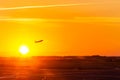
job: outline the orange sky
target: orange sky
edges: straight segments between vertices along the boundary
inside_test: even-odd
[[[107,1],[101,0],[96,0],[98,1],[90,0],[86,0],[82,1],[78,0],[62,0],[58,1],[54,0],[5,0],[0,2],[0,37],[1,35],[0,44],[1,44],[0,48],[0,52],[5,53],[6,54],[0,54],[0,56],[14,56],[18,55],[18,48],[23,44],[27,45],[30,49],[30,54],[33,55],[63,55],[61,56],[68,55],[97,55],[97,54],[101,55],[116,56],[120,56],[120,49],[119,51],[120,45],[120,36],[119,38],[120,32],[120,10],[119,12],[120,4],[119,6],[120,1],[118,0],[105,0]],[[35,45],[34,40],[38,40],[43,38],[44,42],[40,44],[36,44]],[[29,6],[40,6],[35,8],[30,8]],[[23,8],[27,6],[29,8]],[[73,5],[73,4],[77,4],[78,5]]]

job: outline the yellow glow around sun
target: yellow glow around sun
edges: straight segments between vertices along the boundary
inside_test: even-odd
[[[25,55],[29,52],[29,48],[27,46],[23,45],[19,48],[19,52],[23,55]]]

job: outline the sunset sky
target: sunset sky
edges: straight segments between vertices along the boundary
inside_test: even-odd
[[[48,56],[55,56],[59,55],[62,56],[77,55],[81,56],[86,55],[95,55],[116,56],[120,56],[120,5],[120,1],[118,0],[1,0],[0,3],[0,56],[16,56],[20,55],[18,50],[21,45],[26,45],[28,46],[30,50],[29,55],[35,56],[39,56],[43,55]],[[35,40],[42,40],[40,39],[45,40],[41,43],[37,43],[39,44],[34,43]]]

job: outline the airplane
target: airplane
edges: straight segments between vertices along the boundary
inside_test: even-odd
[[[36,40],[35,43],[39,43],[43,41],[44,40]]]

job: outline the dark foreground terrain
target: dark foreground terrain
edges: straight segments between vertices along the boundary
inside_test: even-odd
[[[69,56],[65,57],[41,57],[23,58],[5,58],[1,57],[0,60],[0,80],[120,80],[120,57],[113,57],[95,56],[86,56],[82,57],[74,56]]]

